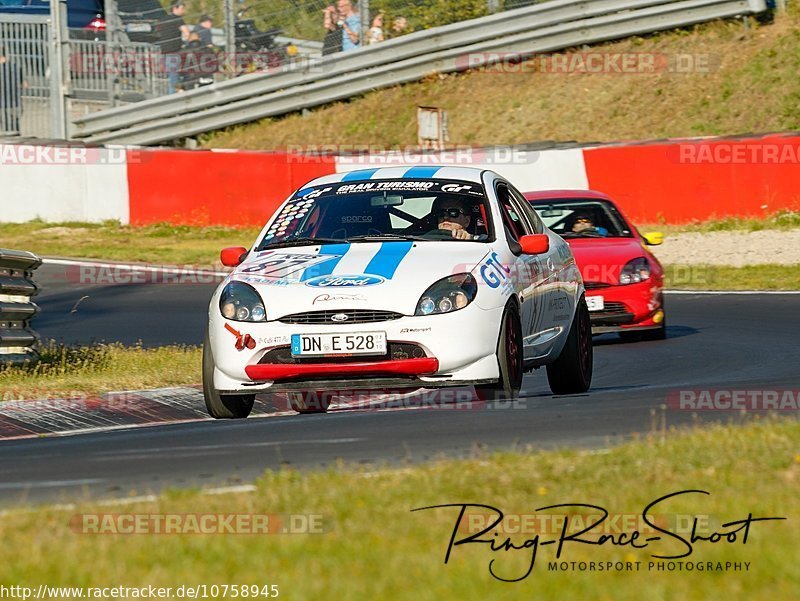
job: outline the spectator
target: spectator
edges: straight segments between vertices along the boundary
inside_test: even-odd
[[[359,43],[361,28],[360,15],[355,10],[351,0],[338,0],[337,4],[338,8],[339,18],[336,24],[342,28],[342,50],[346,51],[355,49],[359,47]]]
[[[372,25],[368,32],[368,44],[371,45],[379,42],[384,41],[383,23],[384,15],[381,11],[373,18]]]
[[[330,5],[323,10],[324,16],[324,20],[323,25],[326,31],[325,37],[323,41],[322,56],[329,55],[342,51],[342,28],[338,26],[339,16],[336,6]]]
[[[213,24],[212,18],[208,15],[202,15],[193,33],[196,33],[199,39],[200,45],[207,47],[214,47],[212,30]]]
[[[7,58],[4,48],[0,47],[0,133],[7,135],[20,135],[20,121],[22,110],[21,90],[27,87],[27,83],[24,79],[21,70]]]
[[[394,19],[392,26],[391,33],[391,37],[395,37],[405,34],[407,29],[408,23],[406,17],[399,16]]]
[[[168,94],[174,94],[177,90],[179,79],[179,73],[181,66],[181,56],[180,52],[185,42],[189,42],[190,31],[183,18],[186,10],[186,6],[184,0],[173,0],[168,17],[163,21],[161,29],[162,35],[159,45],[163,54],[163,59],[168,79]]]

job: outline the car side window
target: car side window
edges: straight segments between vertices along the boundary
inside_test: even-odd
[[[510,238],[516,241],[521,237],[527,234],[527,227],[517,208],[513,205],[509,190],[507,186],[501,183],[497,187],[497,194],[505,228],[507,233]]]
[[[511,189],[510,191],[514,204],[519,207],[520,211],[527,219],[534,233],[539,234],[543,233],[544,229],[543,224],[538,214],[527,199],[524,198],[518,191]]]

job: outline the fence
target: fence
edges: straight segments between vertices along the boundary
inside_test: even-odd
[[[764,0],[682,0],[678,1],[636,0],[551,0],[537,5],[425,31],[417,32],[352,52],[345,52],[306,63],[287,66],[276,72],[251,75],[188,92],[177,97],[161,98],[100,113],[75,121],[74,135],[95,142],[150,144],[168,141],[245,122],[321,105],[381,88],[417,80],[432,73],[458,71],[513,57],[523,58],[539,52],[550,52],[570,47],[690,25],[716,19],[763,12],[766,7]]]
[[[0,363],[21,363],[27,360],[36,360],[37,354],[34,347],[38,342],[38,335],[30,328],[30,321],[39,311],[39,307],[30,299],[38,293],[38,287],[32,280],[32,272],[42,264],[41,259],[30,252],[0,249]]]
[[[52,109],[50,84],[48,78],[51,60],[51,36],[49,16],[44,15],[0,15],[0,89],[0,135],[13,136],[50,137],[52,125]]]

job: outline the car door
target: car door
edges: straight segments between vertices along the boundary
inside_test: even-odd
[[[512,204],[527,221],[535,234],[547,234],[551,242],[548,252],[538,256],[540,271],[535,274],[537,287],[540,293],[535,298],[541,302],[534,317],[532,338],[529,345],[534,356],[541,356],[549,353],[560,335],[569,331],[574,313],[577,291],[578,272],[567,244],[561,237],[547,230],[535,210],[519,191],[512,187],[510,189]]]
[[[514,271],[515,287],[520,303],[520,316],[523,335],[524,355],[527,360],[541,354],[538,343],[541,335],[551,325],[546,316],[546,288],[542,285],[547,281],[549,273],[548,260],[549,253],[544,255],[527,255],[514,253],[515,259]],[[506,235],[510,243],[517,242],[522,236],[537,233],[535,225],[530,222],[514,197],[514,190],[508,183],[501,180],[496,183],[496,193]]]

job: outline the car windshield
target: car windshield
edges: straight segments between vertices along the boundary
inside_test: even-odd
[[[586,237],[632,237],[633,233],[625,220],[611,203],[602,200],[588,199],[553,199],[551,200],[535,200],[533,206],[545,224],[553,231],[565,238]]]
[[[440,241],[463,241],[484,242],[493,240],[493,232],[488,204],[481,183],[444,180],[407,180],[399,179],[355,182],[342,182],[306,188],[298,191],[270,222],[258,247],[262,249],[320,243],[363,242],[391,240]],[[457,237],[452,234],[454,229],[463,230],[467,233]]]

